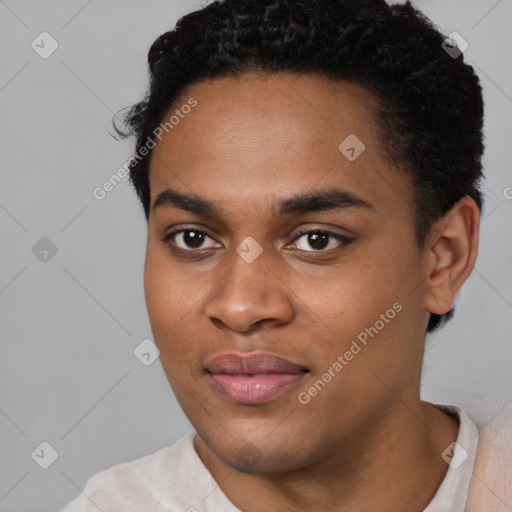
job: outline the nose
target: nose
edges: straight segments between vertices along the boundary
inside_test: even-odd
[[[246,261],[235,252],[232,257],[225,276],[218,285],[213,288],[208,296],[205,312],[215,327],[222,329],[228,329],[242,333],[247,333],[265,324],[277,326],[286,324],[291,322],[295,315],[295,309],[291,300],[291,293],[283,281],[277,270],[270,267],[271,259],[264,252],[254,261],[250,263]]]

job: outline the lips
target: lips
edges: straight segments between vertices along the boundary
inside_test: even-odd
[[[308,369],[282,358],[269,354],[261,353],[242,355],[232,353],[215,357],[205,365],[207,371],[214,374],[219,373],[234,375],[251,375],[275,373],[299,373]]]
[[[294,387],[306,376],[308,369],[285,359],[267,353],[241,354],[230,353],[218,356],[207,362],[205,366],[208,381],[212,388],[222,396],[232,402],[239,404],[253,405],[270,401]]]

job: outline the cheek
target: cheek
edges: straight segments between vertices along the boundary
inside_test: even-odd
[[[193,301],[185,280],[178,273],[176,269],[165,256],[148,244],[144,272],[144,290],[147,309],[152,330],[155,338],[155,342],[162,352],[170,351],[173,347],[172,340],[182,339],[175,334],[186,322],[186,316],[193,307]]]
[[[206,295],[211,283],[206,279],[199,278],[193,279],[183,270],[183,266],[173,264],[165,250],[148,242],[144,272],[144,287],[147,310],[155,343],[159,349],[161,363],[168,377],[174,376],[179,383],[202,377],[202,369],[199,356],[210,347],[209,333],[202,328],[207,325],[201,317],[202,298]],[[172,388],[179,395],[180,386],[171,381]]]
[[[380,243],[376,243],[372,248],[359,258],[350,261],[340,274],[339,281],[339,304],[344,308],[332,330],[338,334],[336,346],[329,349],[332,353],[331,360],[335,361],[338,354],[343,354],[352,347],[357,353],[348,365],[346,374],[356,381],[363,380],[362,374],[354,368],[373,370],[394,388],[400,388],[403,383],[401,378],[410,378],[416,371],[417,362],[421,357],[421,345],[423,317],[420,298],[421,268],[420,259],[416,257],[417,251],[410,243],[408,247],[399,246],[399,239],[390,244],[391,237],[383,237]],[[376,380],[370,371],[371,383]],[[331,287],[331,297],[335,295]],[[362,347],[359,352],[357,346]]]

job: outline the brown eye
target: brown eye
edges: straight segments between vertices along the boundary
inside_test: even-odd
[[[215,247],[216,242],[203,231],[194,229],[184,229],[172,232],[164,237],[163,242],[170,242],[178,248],[186,251],[209,248]],[[204,247],[203,245],[208,239],[215,243],[212,245]]]
[[[301,233],[294,240],[295,245],[299,250],[309,252],[328,252],[328,250],[339,248],[350,243],[353,239],[332,232],[319,230],[314,230]]]

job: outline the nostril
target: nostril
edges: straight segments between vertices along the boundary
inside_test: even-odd
[[[219,319],[215,317],[210,318],[210,319],[212,323],[216,328],[221,329],[223,326],[224,325],[222,321]]]

